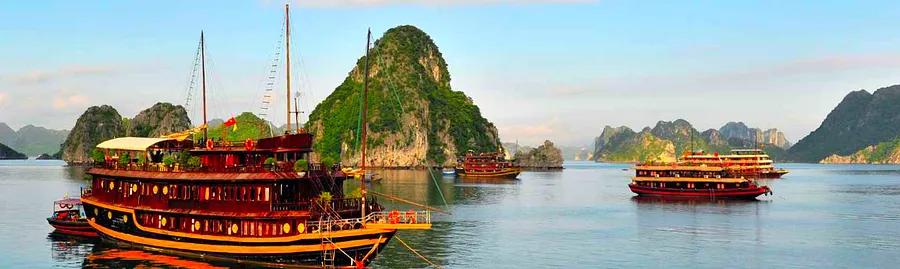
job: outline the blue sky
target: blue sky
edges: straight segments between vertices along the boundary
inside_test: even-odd
[[[464,91],[479,105],[485,117],[496,124],[503,140],[535,144],[547,138],[565,145],[587,145],[607,125],[625,125],[637,130],[661,120],[687,119],[699,129],[717,128],[729,121],[744,121],[750,126],[782,129],[793,143],[812,131],[848,91],[862,89],[872,90],[900,83],[900,28],[896,27],[900,4],[890,1],[658,1],[496,0],[427,1],[405,0],[317,0],[292,3],[294,70],[303,95],[303,110],[308,111],[339,84],[363,51],[365,29],[371,27],[376,37],[391,27],[410,23],[422,29],[434,39],[449,64],[454,89]],[[284,1],[183,1],[121,2],[90,5],[69,1],[44,1],[24,3],[0,2],[0,121],[17,128],[27,124],[68,129],[86,107],[109,103],[127,118],[158,101],[184,104],[188,79],[200,29],[207,35],[211,117],[224,118],[242,111],[258,111],[268,66],[280,34]],[[197,120],[200,112],[193,108],[191,115]],[[284,123],[280,116],[271,120]]]

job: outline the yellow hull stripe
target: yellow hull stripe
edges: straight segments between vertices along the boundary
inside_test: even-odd
[[[306,239],[320,239],[324,236],[336,239],[336,238],[385,233],[392,232],[393,229],[388,228],[368,227],[374,224],[366,224],[367,228],[361,229],[356,229],[326,233],[306,233],[297,235],[278,237],[251,237],[221,236],[196,234],[172,231],[142,226],[136,220],[134,223],[137,228],[143,231],[153,233],[181,237],[217,241],[259,243],[279,243],[288,242]],[[89,197],[84,197],[82,202],[103,208],[119,211],[131,214],[131,219],[137,219],[134,210],[104,203],[94,200]]]
[[[100,232],[106,235],[119,240],[155,247],[202,252],[210,252],[232,254],[293,254],[307,252],[319,252],[325,250],[341,249],[358,247],[371,246],[386,242],[386,238],[353,240],[331,244],[300,245],[286,246],[247,246],[225,245],[215,245],[164,240],[142,237],[123,233],[106,228],[101,225],[97,224],[92,220],[88,220],[89,224]]]

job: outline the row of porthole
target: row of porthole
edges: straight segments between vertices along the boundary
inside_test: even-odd
[[[115,183],[114,181],[110,181],[108,185],[109,190],[111,191],[115,189]],[[159,190],[158,186],[154,185],[152,189],[153,193],[154,194],[158,194]],[[167,195],[168,193],[168,186],[163,186],[162,191],[163,195]],[[132,192],[136,192],[138,191],[138,187],[135,183],[132,186]],[[101,188],[103,187],[103,183],[101,180]]]
[[[284,233],[290,233],[292,227],[289,223],[285,223],[281,226]],[[231,234],[237,234],[239,230],[239,226],[236,224],[232,224],[231,229]],[[199,231],[201,227],[200,221],[194,221],[193,227],[192,231],[197,230]],[[301,233],[305,232],[305,225],[301,223],[297,223],[297,230]],[[160,218],[160,225],[165,226],[167,225],[167,218]],[[108,216],[108,218],[111,218],[111,212]],[[125,216],[125,222],[127,222],[127,216]],[[96,208],[95,211],[96,213]]]
[[[105,211],[107,212],[106,217],[111,220],[113,217],[112,211]],[[128,214],[122,216],[122,218],[123,222],[126,223],[128,222]],[[99,216],[99,210],[96,208],[94,208],[94,214],[95,216]]]
[[[292,227],[289,223],[285,223],[281,226],[284,233],[290,233]],[[305,232],[305,225],[302,223],[297,223],[297,230],[301,233]],[[237,234],[239,228],[237,224],[232,224],[231,231],[233,234]],[[201,227],[200,221],[195,221],[193,225],[195,230],[199,230]],[[160,223],[163,227],[167,225],[167,218],[160,218]],[[113,219],[112,211],[107,211],[107,219]],[[122,218],[123,222],[128,223],[128,216],[123,214]],[[96,208],[94,208],[94,214],[99,216],[99,210]]]

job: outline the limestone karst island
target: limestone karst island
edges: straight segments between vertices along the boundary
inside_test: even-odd
[[[0,217],[0,268],[798,268],[891,268],[900,263],[900,217],[900,56],[899,28],[889,27],[900,15],[900,2],[678,2],[473,0],[461,1],[368,1],[126,2],[94,3],[53,1],[0,3],[0,87]]]

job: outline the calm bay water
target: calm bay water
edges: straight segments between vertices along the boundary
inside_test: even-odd
[[[443,176],[437,171],[433,180],[427,171],[382,171],[383,180],[370,186],[374,190],[439,207],[447,203],[451,215],[436,214],[432,231],[401,231],[397,236],[436,263],[449,268],[627,267],[632,268],[737,268],[787,267],[896,268],[900,262],[900,166],[791,164],[781,165],[791,171],[785,178],[760,182],[773,188],[774,196],[761,196],[759,201],[687,201],[634,198],[626,186],[631,172],[623,170],[629,165],[571,162],[560,172],[525,172],[515,181],[469,181]],[[80,186],[88,183],[79,169],[64,167],[58,161],[0,161],[0,268],[55,268],[216,267],[232,267],[236,264],[205,262],[75,240],[48,237],[51,227],[45,221],[53,201],[66,193],[77,195]],[[374,262],[373,267],[390,268],[429,267],[395,240]],[[389,206],[395,205],[384,199],[379,200]]]

